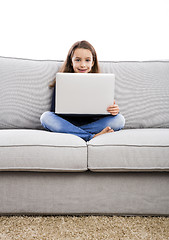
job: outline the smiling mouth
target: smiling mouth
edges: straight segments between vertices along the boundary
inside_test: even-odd
[[[83,72],[88,70],[86,69],[78,69],[78,70]]]

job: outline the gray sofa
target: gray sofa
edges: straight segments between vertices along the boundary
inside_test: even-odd
[[[40,121],[41,114],[50,109],[53,90],[48,87],[63,62],[59,61],[41,61],[0,57],[0,64],[0,196],[0,215],[11,214],[87,214],[154,215],[169,215],[169,209],[169,88],[169,61],[125,62],[100,62],[101,71],[106,73],[110,72],[116,75],[116,85],[115,98],[126,121],[125,128],[117,132],[101,135],[87,142],[74,135],[49,132],[42,128]]]

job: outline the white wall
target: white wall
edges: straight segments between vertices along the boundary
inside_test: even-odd
[[[168,31],[169,25],[169,0],[90,0],[0,0],[0,56],[21,57],[35,59],[53,59],[64,60],[71,45],[78,40],[87,40],[93,44],[98,54],[99,60],[144,60],[169,59],[169,35]]]

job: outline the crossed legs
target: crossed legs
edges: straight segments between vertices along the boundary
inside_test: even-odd
[[[80,126],[77,126],[68,121],[54,113],[55,112],[46,111],[48,112],[43,113],[40,119],[42,126],[48,130],[53,132],[66,133],[73,134],[80,137],[86,141],[90,140],[94,137],[98,136],[98,135],[110,132],[117,131],[123,128],[125,123],[125,121],[124,117],[120,114],[113,116],[112,115],[108,116],[102,117],[98,120],[91,123]]]

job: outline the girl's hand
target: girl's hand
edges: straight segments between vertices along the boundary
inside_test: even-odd
[[[108,112],[114,116],[118,114],[119,112],[119,107],[117,104],[116,105],[114,100],[114,105],[110,105],[107,109]]]

